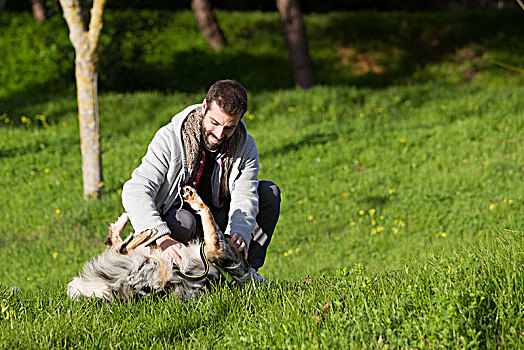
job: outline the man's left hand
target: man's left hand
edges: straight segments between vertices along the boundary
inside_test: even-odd
[[[239,235],[235,233],[231,233],[230,237],[228,238],[227,238],[231,246],[238,252],[242,254],[243,254],[245,260],[246,259],[247,261],[248,255],[248,251],[247,253],[246,245],[242,237]]]

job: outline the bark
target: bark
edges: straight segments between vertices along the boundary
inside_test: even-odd
[[[0,0],[0,15],[1,15],[3,8],[5,4],[6,0]]]
[[[41,22],[45,21],[47,17],[46,12],[46,8],[44,2],[44,0],[31,0],[33,16],[37,22]]]
[[[191,7],[195,16],[198,25],[200,29],[201,29],[208,44],[213,50],[217,51],[223,47],[228,45],[224,34],[220,28],[217,20],[213,13],[210,5],[207,0],[191,0]]]
[[[78,0],[60,0],[64,15],[70,31],[70,38],[75,50],[75,70],[77,93],[82,162],[83,193],[85,198],[99,198],[103,184],[99,127],[99,121],[97,97],[97,73],[96,69],[97,59],[96,51],[99,37],[102,26],[102,17],[105,0],[94,0],[88,31],[86,30],[82,20],[80,4]]]
[[[307,89],[317,84],[315,72],[312,60],[308,48],[305,26],[300,9],[299,0],[276,0],[277,6],[280,16],[282,30],[285,37],[295,82],[305,89]]]

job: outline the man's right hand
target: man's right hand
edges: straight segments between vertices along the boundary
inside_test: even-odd
[[[164,235],[156,240],[157,244],[162,251],[162,256],[165,260],[170,262],[171,264],[175,263],[177,266],[181,266],[181,258],[178,250],[182,248],[183,244],[173,239],[168,235]]]

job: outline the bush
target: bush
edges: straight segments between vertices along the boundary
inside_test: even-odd
[[[309,45],[320,84],[382,87],[392,84],[433,80],[457,83],[479,80],[490,83],[494,76],[503,76],[498,81],[509,79],[523,79],[521,74],[501,68],[491,63],[493,59],[519,67],[524,44],[519,38],[521,13],[516,11],[492,12],[390,13],[366,12],[315,14],[305,16],[308,32]],[[283,38],[277,13],[245,12],[218,12],[218,19],[231,45],[218,52],[212,51],[207,45],[190,11],[174,12],[153,10],[121,11],[107,9],[104,14],[104,23],[99,46],[99,91],[159,90],[164,91],[203,91],[216,79],[227,77],[238,79],[251,91],[283,88],[294,86],[285,42]],[[74,89],[74,50],[68,38],[68,29],[63,17],[55,16],[41,24],[35,23],[29,13],[3,13],[0,23],[0,50],[7,53],[0,71],[0,97],[18,98],[22,99]]]

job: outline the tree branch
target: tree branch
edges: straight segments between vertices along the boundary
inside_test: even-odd
[[[104,7],[106,0],[94,0],[92,9],[91,10],[91,17],[89,27],[89,43],[90,49],[93,53],[95,51],[98,44],[98,41],[103,24],[102,23],[102,18]]]
[[[85,30],[84,25],[82,20],[81,9],[78,0],[59,0],[63,11],[63,15],[68,25],[70,32],[69,36],[72,43],[76,50],[77,46],[81,41],[81,39],[84,34]]]

